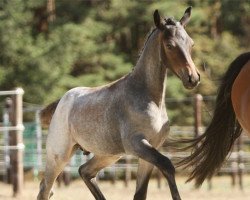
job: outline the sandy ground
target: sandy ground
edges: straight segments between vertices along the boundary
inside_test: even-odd
[[[208,191],[207,183],[204,184],[200,190],[194,190],[192,183],[185,184],[185,178],[181,177],[177,177],[177,181],[182,199],[186,200],[237,200],[250,199],[250,176],[246,177],[245,175],[244,180],[244,190],[239,190],[238,187],[232,188],[230,184],[231,182],[230,177],[218,177],[213,179],[213,190]],[[82,181],[79,179],[74,181],[67,187],[63,186],[59,188],[55,185],[54,191],[55,193],[51,200],[94,200],[94,199]],[[132,200],[135,188],[135,181],[131,181],[128,187],[125,187],[123,182],[116,182],[115,186],[109,182],[100,181],[99,185],[108,200]],[[21,197],[15,198],[12,197],[12,190],[11,186],[6,184],[0,183],[0,200],[12,200],[16,199],[25,200],[32,200],[36,199],[36,194],[37,196],[39,181],[26,181],[24,187],[24,191]],[[148,195],[148,200],[154,200],[171,199],[170,193],[168,187],[162,179],[162,185],[161,189],[157,189],[157,184],[155,180],[151,179],[149,186]]]

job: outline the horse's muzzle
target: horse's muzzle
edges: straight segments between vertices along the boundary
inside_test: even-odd
[[[198,73],[195,75],[189,75],[186,81],[183,82],[184,87],[187,89],[192,89],[196,87],[200,82],[200,74]]]

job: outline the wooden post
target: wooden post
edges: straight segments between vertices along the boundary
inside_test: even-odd
[[[64,170],[63,173],[63,179],[65,186],[69,186],[71,181],[71,175],[70,171],[71,173],[70,167],[71,166],[67,165]]]
[[[207,181],[208,185],[208,189],[209,191],[212,190],[212,178],[209,178]]]
[[[3,116],[3,120],[4,126],[10,126],[10,110],[12,107],[12,105],[13,103],[11,98],[7,97],[5,100],[5,106]],[[11,183],[10,170],[10,153],[8,148],[6,148],[4,152],[4,156],[6,168],[6,175],[4,179],[5,179],[4,181],[9,184]],[[9,144],[9,130],[5,130],[7,131],[4,131],[4,138],[5,142],[4,142],[7,147]]]
[[[47,6],[48,20],[49,22],[53,22],[56,18],[55,9],[55,0],[47,0]]]
[[[238,168],[238,163],[233,160],[233,162],[231,164],[231,179],[232,177],[231,183],[232,187],[235,187],[236,183],[236,180]]]
[[[110,167],[112,168],[110,170],[111,180],[111,184],[113,184],[113,186],[116,182],[116,170],[114,165]]]
[[[128,187],[129,182],[131,179],[131,164],[130,166],[131,162],[131,157],[130,156],[126,156],[125,159],[127,167],[125,169],[125,187]]]
[[[35,178],[37,178],[40,170],[42,169],[42,131],[40,119],[39,112],[41,111],[36,111],[35,115],[36,125],[36,131],[37,147],[37,165],[34,170]]]
[[[12,123],[12,125],[16,127],[16,130],[12,131],[10,131],[9,144],[9,145],[13,147],[10,151],[11,178],[13,186],[13,196],[17,196],[22,193],[23,185],[23,147],[24,149],[23,140],[23,128],[24,130],[23,123],[23,99],[22,99],[24,92],[22,88],[17,88],[16,90],[16,94],[12,96],[13,105],[12,107],[12,111],[10,116],[10,120]]]
[[[161,182],[162,172],[161,174],[160,170],[157,169],[156,173],[157,179],[157,186],[159,190],[161,187]]]
[[[194,123],[195,127],[195,133],[194,133],[195,135],[193,136],[197,137],[200,133],[200,130],[199,130],[202,124],[201,119],[201,115],[202,111],[201,113],[202,102],[203,98],[202,95],[198,94],[195,95],[194,109],[195,113],[194,111],[195,125]]]
[[[238,176],[239,186],[242,191],[243,188],[243,175],[244,165],[242,161],[243,159],[242,160],[243,155],[242,146],[242,136],[239,136],[238,140],[237,138],[237,144],[238,160],[237,158],[238,166]]]
[[[195,102],[194,103],[194,136],[195,138],[199,136],[201,134],[200,132],[200,128],[202,125],[202,112],[201,110],[202,106],[202,102],[203,98],[202,95],[198,94],[196,94],[194,98]],[[212,188],[212,182],[210,178],[208,181],[208,189],[211,190]]]

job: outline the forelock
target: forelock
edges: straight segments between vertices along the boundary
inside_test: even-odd
[[[165,23],[164,25],[165,27],[164,33],[167,38],[169,37],[173,37],[174,36],[176,32],[176,28],[177,22],[172,18],[166,18],[164,19]]]
[[[165,23],[165,26],[170,25],[176,26],[176,20],[174,18],[170,17],[171,18],[166,18],[164,19]]]

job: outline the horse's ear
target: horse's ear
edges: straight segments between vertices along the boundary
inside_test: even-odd
[[[186,9],[184,14],[180,21],[181,25],[185,27],[188,22],[189,22],[191,14],[191,11],[192,7],[191,6]]]
[[[162,24],[160,15],[158,11],[159,10],[155,10],[154,15],[154,21],[155,25],[158,29],[163,30],[164,29],[164,25]]]

